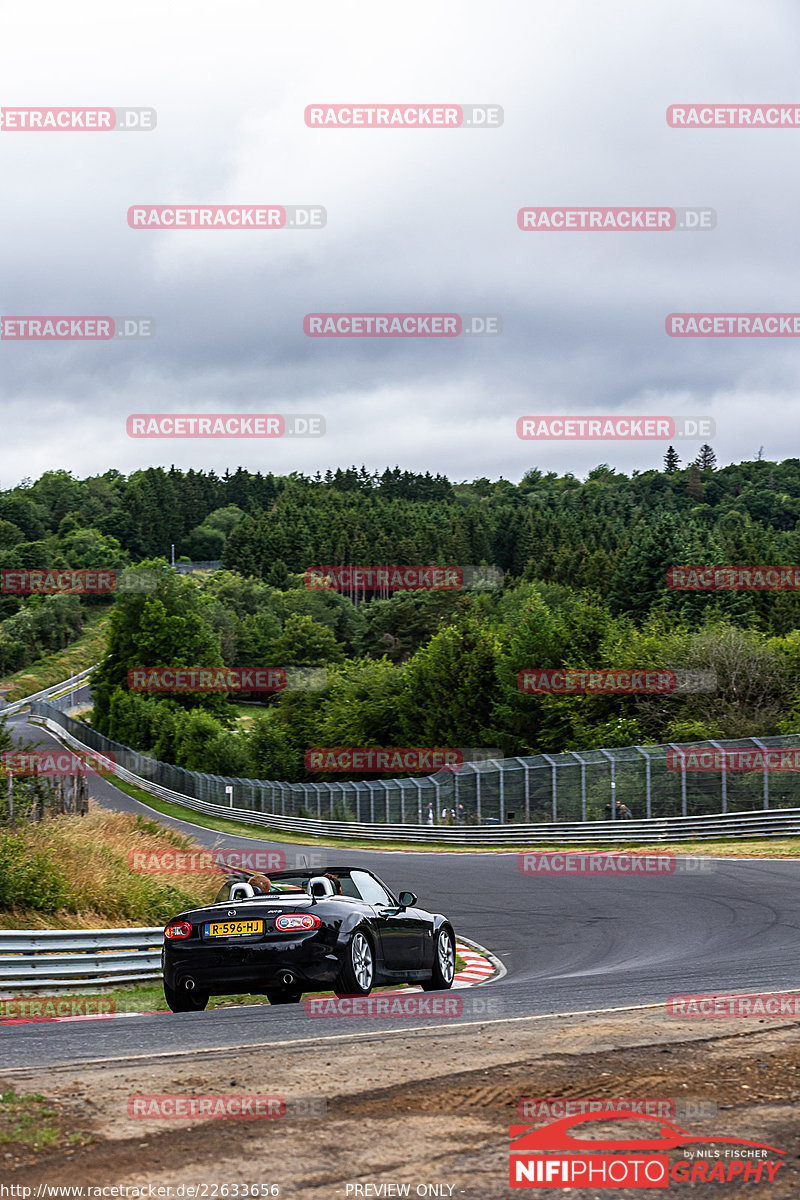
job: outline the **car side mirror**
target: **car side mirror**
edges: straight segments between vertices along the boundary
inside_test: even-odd
[[[411,907],[417,903],[417,897],[412,891],[404,891],[399,894],[399,904],[401,908],[406,908]]]

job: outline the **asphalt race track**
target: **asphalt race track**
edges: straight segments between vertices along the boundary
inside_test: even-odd
[[[416,892],[422,906],[449,914],[458,933],[485,946],[503,962],[508,974],[498,982],[459,995],[493,997],[496,1019],[660,1003],[677,993],[777,990],[800,987],[800,861],[715,860],[710,871],[627,877],[521,874],[516,854],[341,851],[321,851],[329,860],[367,864],[396,891],[406,888]],[[0,1031],[0,1069],[284,1042],[301,1039],[398,1031],[397,1019],[355,1018],[327,1020],[325,1030],[300,1007],[262,1005],[197,1013],[122,1017],[109,1020],[1,1026]],[[191,834],[201,844],[269,848],[320,855],[319,845],[305,847],[223,835],[155,814],[164,822]],[[92,779],[89,794],[110,809],[152,813],[101,779]],[[56,741],[17,714],[8,724],[21,743]],[[458,1020],[485,1022],[485,1015],[474,1014]]]

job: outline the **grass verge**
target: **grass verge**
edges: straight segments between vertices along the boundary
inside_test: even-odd
[[[86,617],[82,635],[63,650],[46,656],[23,669],[0,680],[0,686],[8,689],[6,700],[10,703],[54,685],[98,662],[105,652],[106,629],[110,616],[107,610],[93,611]]]
[[[87,816],[67,815],[50,818],[35,825],[19,825],[15,831],[0,831],[0,929],[99,928],[163,924],[178,912],[213,901],[224,878],[219,872],[204,873],[170,869],[153,873],[132,869],[134,854],[143,853],[148,861],[167,852],[201,850],[190,838],[145,815],[112,812],[93,803]]]

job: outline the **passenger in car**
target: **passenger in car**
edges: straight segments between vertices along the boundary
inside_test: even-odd
[[[262,874],[256,874],[249,878],[248,882],[256,894],[268,894],[272,889],[271,879]]]
[[[325,872],[323,878],[328,878],[331,882],[337,895],[342,895],[342,888],[340,878],[336,875],[330,872]]]

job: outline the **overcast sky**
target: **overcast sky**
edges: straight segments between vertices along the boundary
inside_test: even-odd
[[[653,0],[633,2],[367,3],[142,0],[131,6],[32,2],[5,8],[0,55],[2,106],[152,106],[159,113],[156,131],[144,133],[0,133],[0,315],[150,315],[157,328],[152,340],[90,344],[0,341],[2,424],[0,488],[60,466],[82,475],[154,465],[312,472],[351,463],[518,480],[529,466],[584,475],[600,461],[626,471],[660,465],[667,444],[651,442],[522,443],[514,427],[519,415],[695,414],[713,417],[718,462],[797,455],[798,339],[669,338],[663,324],[669,312],[799,312],[797,242],[800,129],[670,129],[664,113],[675,102],[800,103],[797,51],[800,23],[795,0]],[[329,432],[317,440],[134,440],[126,434],[125,417],[134,412],[320,413]],[[303,315],[319,311],[500,313],[504,332],[493,339],[311,339],[303,334]],[[537,205],[712,206],[719,222],[712,232],[520,232],[517,209]],[[322,230],[132,230],[126,222],[129,205],[198,204],[322,204],[328,225]],[[495,129],[309,129],[304,107],[316,103],[493,103],[503,106],[504,124]],[[684,459],[696,456],[698,442],[677,446]]]

